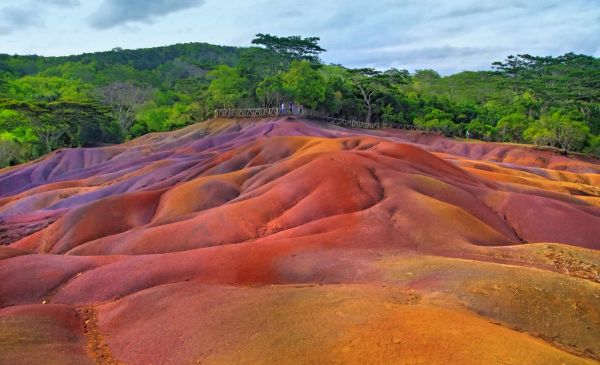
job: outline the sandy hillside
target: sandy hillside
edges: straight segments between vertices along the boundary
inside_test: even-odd
[[[178,131],[147,135],[122,145],[103,148],[61,150],[29,164],[0,171],[0,364],[581,364],[600,362],[600,161],[561,155],[525,146],[452,140],[431,134],[393,130],[353,130],[302,119],[222,120],[197,124]]]

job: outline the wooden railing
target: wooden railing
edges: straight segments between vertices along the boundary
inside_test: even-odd
[[[214,118],[260,118],[284,116],[301,116],[315,118],[324,118],[324,114],[310,109],[293,107],[292,109],[284,108],[286,109],[274,108],[258,108],[236,109],[216,109],[214,112]]]
[[[371,129],[390,128],[409,130],[419,130],[418,126],[400,123],[375,122],[371,123],[362,121],[348,120],[327,116],[323,113],[309,109],[303,108],[282,109],[278,108],[248,108],[246,109],[216,109],[214,112],[214,118],[261,118],[287,116],[300,116],[323,120],[335,125],[353,128]]]

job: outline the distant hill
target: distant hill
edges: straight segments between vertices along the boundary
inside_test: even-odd
[[[48,57],[33,55],[16,55],[0,54],[0,72],[9,72],[19,76],[31,75],[43,71],[48,68],[69,62],[79,62],[86,64],[94,62],[103,67],[111,65],[129,65],[140,71],[154,69],[165,63],[177,59],[181,59],[201,67],[210,67],[220,64],[224,64],[232,66],[238,63],[240,56],[240,48],[214,45],[206,43],[184,43],[173,45],[139,49],[114,49],[110,51],[87,53],[76,55],[53,57]]]

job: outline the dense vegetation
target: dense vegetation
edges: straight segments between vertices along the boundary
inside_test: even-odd
[[[318,44],[319,38],[283,37],[258,34],[250,48],[222,47],[199,43],[135,50],[112,49],[112,51],[64,57],[16,56],[0,55],[0,166],[24,162],[61,147],[92,146],[118,142],[150,132],[171,130],[209,118],[213,109],[223,107],[272,107],[291,101],[341,118],[414,124],[452,136],[465,136],[467,132],[474,137],[491,141],[524,142],[557,147],[565,151],[584,151],[600,157],[600,59],[584,55],[566,54],[560,57],[510,56],[504,61],[492,64],[496,71],[463,72],[443,78],[433,70],[420,70],[411,75],[405,70],[348,69],[338,65],[324,65],[318,55],[325,51]]]

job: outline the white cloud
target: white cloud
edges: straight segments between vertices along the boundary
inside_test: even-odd
[[[144,0],[104,0],[98,9],[90,16],[89,21],[94,28],[101,29],[105,29],[132,22],[143,22],[150,23],[155,19],[178,11],[202,5],[205,0],[152,0],[148,1]]]
[[[329,51],[322,56],[326,62],[338,63],[353,67],[401,68],[414,69],[433,68],[444,74],[470,69],[487,69],[493,61],[504,59],[509,54],[528,53],[536,55],[557,55],[571,52],[598,55],[600,47],[600,3],[596,0],[498,0],[345,0],[257,0],[253,1],[233,0],[82,0],[79,7],[65,6],[42,6],[43,0],[34,0],[45,10],[36,17],[21,18],[20,30],[4,37],[2,52],[25,53],[35,49],[36,53],[58,55],[110,49],[117,46],[128,48],[150,47],[185,42],[205,42],[225,45],[248,46],[256,33],[286,35],[319,36],[323,47]],[[70,3],[74,0],[51,0],[56,4]],[[6,24],[0,14],[0,28]],[[19,17],[11,17],[16,25]],[[169,20],[158,21],[167,15]],[[37,28],[45,22],[45,29]],[[16,9],[25,7],[14,5]]]
[[[39,26],[43,24],[39,11],[34,9],[11,6],[0,9],[0,35],[17,32],[27,28]]]

